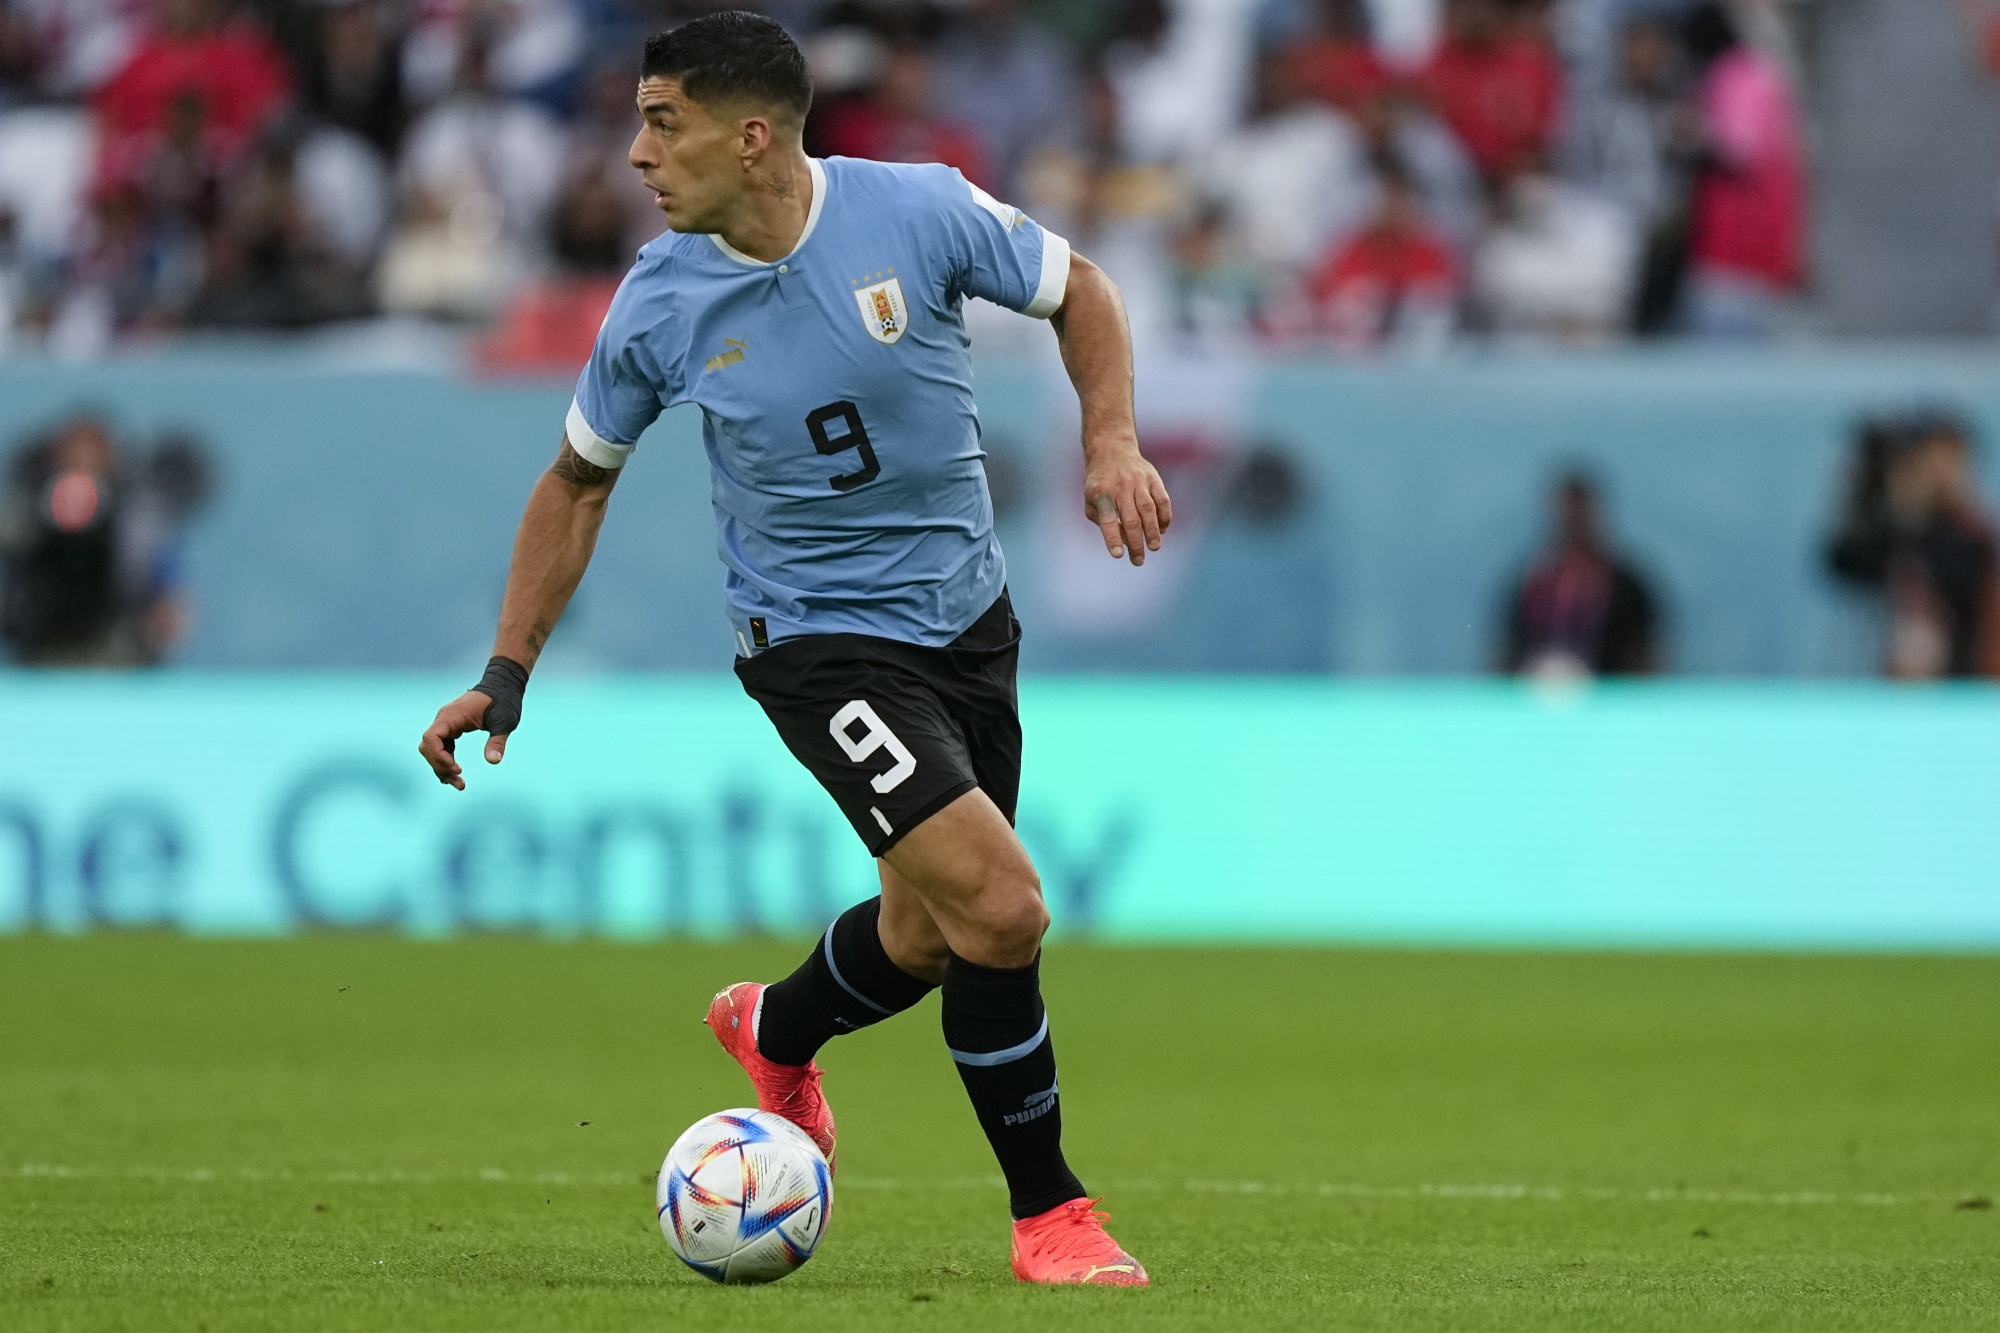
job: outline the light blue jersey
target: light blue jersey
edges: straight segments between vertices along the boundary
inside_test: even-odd
[[[752,260],[713,235],[667,233],[645,247],[614,298],[567,418],[567,439],[580,455],[601,467],[622,467],[640,435],[665,408],[699,404],[731,617],[742,654],[800,635],[848,631],[937,647],[953,640],[995,601],[1006,580],[982,462],[962,301],[972,295],[1044,319],[1063,301],[1069,265],[1068,244],[943,166],[888,164],[839,157],[810,162],[814,191],[804,232],[792,254],[770,264]]]

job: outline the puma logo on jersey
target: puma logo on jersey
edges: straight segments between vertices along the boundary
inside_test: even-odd
[[[998,200],[984,190],[968,181],[967,185],[976,204],[994,216],[1003,227],[1011,231],[1019,226],[1025,219],[1025,214],[1019,209]]]
[[[743,340],[733,339],[724,339],[725,351],[706,359],[705,369],[710,372],[719,371],[744,359],[747,351],[747,345]]]
[[[908,328],[909,314],[899,279],[891,277],[883,281],[857,289],[854,293],[866,330],[873,339],[884,344],[895,344]]]

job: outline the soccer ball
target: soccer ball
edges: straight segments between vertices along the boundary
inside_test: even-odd
[[[811,1139],[793,1123],[765,1111],[738,1109],[708,1115],[685,1131],[667,1153],[657,1179],[658,1220],[668,1245],[686,1265],[717,1283],[762,1284],[784,1277],[811,1258],[823,1234],[832,1199],[829,1166]]]

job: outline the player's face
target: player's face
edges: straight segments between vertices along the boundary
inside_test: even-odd
[[[687,96],[677,79],[650,77],[640,82],[637,102],[643,123],[627,157],[665,214],[670,228],[678,232],[712,232],[720,229],[745,181],[742,122],[714,114],[709,108]]]

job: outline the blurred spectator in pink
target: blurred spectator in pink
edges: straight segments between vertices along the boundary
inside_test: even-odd
[[[819,142],[827,153],[890,162],[920,163],[935,162],[955,167],[976,184],[994,184],[978,135],[971,127],[941,115],[934,94],[934,64],[928,50],[914,41],[900,40],[890,46],[873,86],[866,94],[828,106],[819,129]]]
[[[1892,678],[2000,677],[2000,550],[1975,476],[1970,430],[1955,414],[1930,412],[1866,424],[1861,432],[1846,505],[1827,558],[1835,577],[1883,595],[1886,614],[1885,673]]]
[[[1517,0],[1446,0],[1441,41],[1417,81],[1417,86],[1456,134],[1489,185],[1497,185],[1525,167],[1542,161],[1552,144],[1562,110],[1562,75],[1559,61],[1546,36]]]
[[[100,176],[131,175],[151,156],[177,116],[192,116],[199,120],[202,154],[210,164],[228,164],[249,147],[257,132],[290,99],[291,75],[279,50],[254,19],[228,14],[217,0],[158,0],[152,22],[125,63],[92,97],[100,127]]]
[[[1307,25],[1286,38],[1281,52],[1294,85],[1304,93],[1353,116],[1388,90],[1392,75],[1372,46],[1368,11],[1364,0],[1315,0]]]
[[[1706,0],[1688,16],[1685,41],[1700,69],[1701,159],[1690,205],[1687,284],[1682,315],[1686,330],[1702,338],[1765,338],[1774,333],[1783,301],[1803,283],[1807,192],[1801,128],[1793,92],[1784,70],[1772,57],[1742,42],[1728,9],[1716,0]]]
[[[1505,672],[1552,679],[1655,673],[1661,660],[1656,599],[1645,578],[1613,548],[1604,531],[1597,488],[1586,476],[1573,473],[1559,481],[1554,494],[1554,529],[1549,547],[1524,576],[1508,602],[1502,667]]]
[[[1024,13],[1020,0],[969,0],[957,12],[935,51],[935,84],[941,116],[969,128],[980,143],[980,153],[994,191],[1011,200],[1022,201],[1023,173],[1037,153],[1075,148],[1081,114],[1079,73],[1067,48]]]
[[[1393,157],[1379,165],[1380,197],[1374,215],[1364,227],[1330,250],[1308,286],[1320,329],[1343,351],[1358,352],[1392,344],[1429,348],[1441,345],[1451,331],[1459,290],[1458,268],[1447,240],[1426,218],[1415,181]]]

